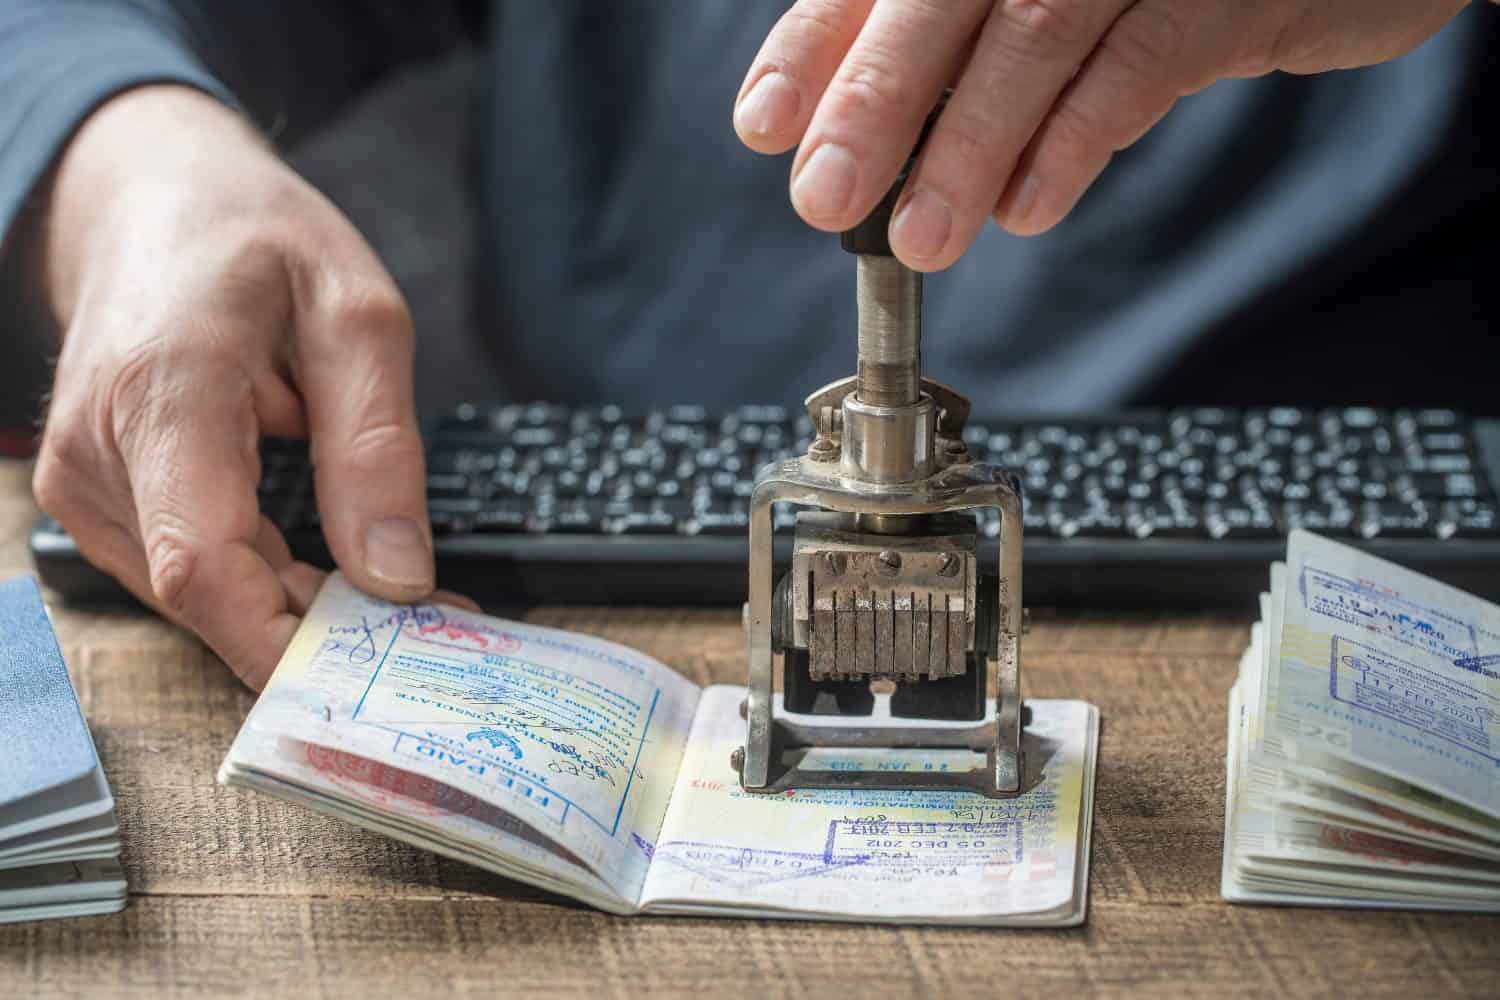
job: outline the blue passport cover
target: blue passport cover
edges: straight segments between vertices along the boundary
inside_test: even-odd
[[[7,804],[87,775],[98,765],[95,750],[36,582],[32,577],[22,576],[0,583],[0,805]]]

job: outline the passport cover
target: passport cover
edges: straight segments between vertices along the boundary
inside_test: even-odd
[[[0,583],[0,805],[5,805],[87,775],[97,767],[96,753],[36,582],[33,577],[23,576]]]

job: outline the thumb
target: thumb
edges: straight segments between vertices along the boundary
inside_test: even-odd
[[[424,451],[416,417],[413,389],[414,338],[410,316],[398,291],[382,273],[372,289],[355,296],[344,290],[315,301],[299,319],[299,381],[307,408],[318,506],[326,538],[337,564],[358,588],[389,600],[411,602],[425,598],[435,586],[431,535],[426,506]]]

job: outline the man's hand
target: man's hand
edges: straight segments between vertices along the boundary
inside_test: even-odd
[[[257,510],[260,436],[310,436],[323,529],[338,564],[358,587],[393,600],[418,601],[433,591],[434,570],[412,384],[413,330],[403,298],[369,247],[334,207],[284,165],[243,120],[216,101],[185,88],[152,85],[117,96],[90,117],[63,154],[43,207],[39,252],[46,298],[64,332],[55,385],[33,483],[37,499],[75,538],[85,556],[123,582],[140,599],[196,632],[254,689],[264,685],[322,579],[318,569],[293,561],[279,530]]]
[[[1398,56],[1426,40],[1465,6],[1465,0],[798,0],[772,31],[750,69],[735,105],[734,124],[741,139],[756,152],[779,153],[801,143],[792,168],[791,199],[801,218],[819,229],[839,231],[857,224],[889,189],[915,143],[924,119],[946,87],[954,91],[901,195],[890,229],[891,246],[907,266],[928,272],[956,261],[991,216],[1013,234],[1038,234],[1062,220],[1116,152],[1133,144],[1181,98],[1221,78],[1256,76],[1276,70],[1304,73],[1372,64]]]

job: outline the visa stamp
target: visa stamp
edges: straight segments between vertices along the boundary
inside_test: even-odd
[[[1330,693],[1335,700],[1412,728],[1500,765],[1500,699],[1461,680],[1447,677],[1347,638],[1335,636],[1332,642],[1330,672]]]
[[[739,847],[705,842],[673,840],[656,844],[651,856],[653,863],[662,862],[688,871],[714,883],[744,890],[786,881],[824,875],[864,865],[870,859],[862,856],[849,856],[830,861],[821,853]]]
[[[1348,578],[1305,564],[1298,582],[1304,608],[1314,613],[1443,657],[1446,662],[1473,657],[1479,653],[1476,626],[1440,609],[1425,607],[1371,581]]]
[[[1454,667],[1492,679],[1500,679],[1500,655],[1487,655],[1475,657],[1462,658],[1454,660]]]
[[[1014,819],[970,822],[899,820],[878,817],[837,819],[830,822],[823,857],[828,864],[849,858],[864,857],[870,865],[889,868],[948,866],[958,867],[1020,864],[1025,858],[1022,824]]]

